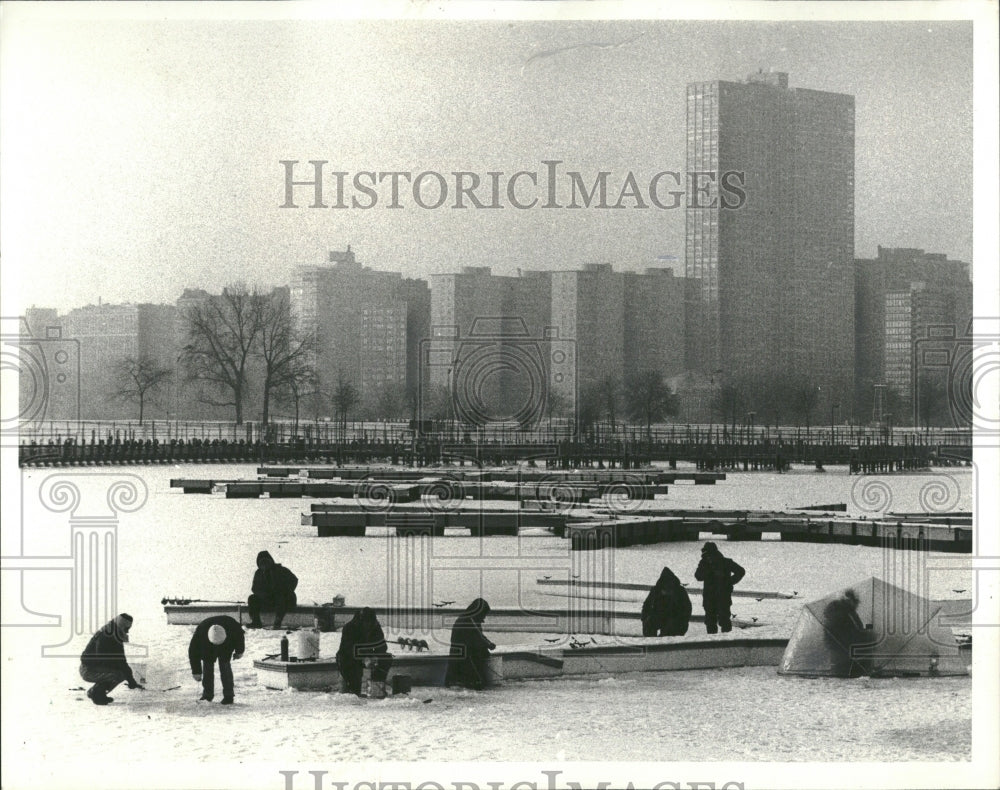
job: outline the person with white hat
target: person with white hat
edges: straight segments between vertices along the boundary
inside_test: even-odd
[[[234,704],[234,682],[231,660],[241,658],[245,650],[245,639],[242,627],[234,618],[226,615],[220,615],[207,618],[198,625],[192,637],[189,647],[189,659],[194,679],[202,683],[203,693],[200,700],[212,701],[214,697],[214,677],[215,663],[218,662],[223,691],[222,705]]]

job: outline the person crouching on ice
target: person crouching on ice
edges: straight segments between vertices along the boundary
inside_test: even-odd
[[[248,599],[248,607],[251,619],[250,628],[263,628],[260,616],[262,609],[273,609],[275,614],[274,628],[280,628],[285,612],[296,607],[297,601],[295,590],[299,580],[292,571],[276,563],[268,551],[262,551],[256,556],[257,569],[252,580],[252,593]]]
[[[689,595],[677,577],[668,567],[664,567],[659,578],[645,599],[641,612],[643,637],[660,636],[681,636],[687,633],[692,607]]]
[[[124,644],[129,641],[128,634],[134,620],[129,614],[121,613],[94,634],[81,655],[80,674],[84,681],[95,684],[87,691],[87,695],[95,705],[107,705],[114,700],[106,694],[125,681],[129,689],[145,689],[137,681],[125,657]]]
[[[482,625],[491,608],[483,598],[476,598],[456,619],[451,634],[450,657],[446,674],[446,686],[457,685],[477,690],[481,690],[487,684],[489,652],[497,646],[483,634]]]
[[[705,614],[705,622],[707,633],[714,634],[720,629],[724,633],[732,631],[731,615],[732,595],[733,587],[745,576],[745,570],[733,560],[722,555],[715,543],[710,541],[703,545],[701,559],[695,572],[695,579],[703,582],[703,602]]]
[[[231,660],[240,659],[245,652],[245,641],[243,629],[235,619],[225,614],[208,618],[201,622],[195,630],[189,646],[189,657],[193,678],[203,684],[203,693],[200,700],[212,701],[214,697],[214,684],[215,664],[218,663],[223,692],[222,704],[226,705],[234,703],[234,682]]]

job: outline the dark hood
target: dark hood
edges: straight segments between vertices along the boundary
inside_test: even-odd
[[[488,615],[491,610],[490,605],[482,598],[477,598],[471,603],[466,608],[463,613],[479,623]]]
[[[655,586],[659,588],[670,588],[682,586],[678,578],[668,567],[664,567],[657,581]]]
[[[267,567],[272,567],[276,564],[272,556],[266,550],[258,553],[256,560],[256,563],[259,570]]]

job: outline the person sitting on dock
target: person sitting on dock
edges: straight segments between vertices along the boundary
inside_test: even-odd
[[[226,705],[234,703],[234,681],[231,661],[242,657],[245,650],[245,639],[242,627],[234,618],[226,615],[217,615],[204,620],[196,627],[189,646],[189,659],[193,677],[203,685],[203,693],[200,700],[212,701],[214,697],[214,677],[215,663],[218,662],[223,691],[222,704]]]
[[[257,567],[252,584],[252,593],[247,601],[251,620],[249,628],[263,628],[260,616],[262,609],[273,609],[275,614],[274,628],[280,628],[283,617],[288,610],[294,609],[297,603],[295,592],[298,580],[294,573],[280,564],[277,564],[268,551],[260,551],[256,559]]]
[[[137,680],[125,657],[124,644],[129,641],[128,634],[134,619],[128,614],[122,613],[106,624],[92,636],[81,656],[80,674],[84,681],[94,683],[93,687],[87,691],[88,698],[96,705],[107,705],[114,700],[106,694],[125,681],[130,689],[145,689]]]
[[[365,659],[372,661],[372,682],[385,682],[392,662],[392,657],[388,652],[383,630],[373,609],[364,606],[343,628],[340,645],[336,655],[337,665],[345,684],[345,693],[361,694]]]
[[[702,556],[695,572],[695,578],[703,583],[703,602],[705,613],[705,622],[707,633],[714,634],[720,630],[724,633],[732,631],[731,615],[732,595],[733,587],[745,576],[745,570],[731,559],[722,555],[715,543],[710,541],[702,546]]]
[[[450,658],[447,669],[445,682],[446,686],[457,685],[477,690],[481,690],[487,684],[489,652],[497,646],[485,636],[481,625],[490,611],[490,605],[482,598],[477,598],[457,617],[451,633]]]
[[[686,634],[692,610],[692,606],[689,595],[677,577],[668,567],[664,567],[659,578],[644,601],[641,614],[643,636],[678,636]]]

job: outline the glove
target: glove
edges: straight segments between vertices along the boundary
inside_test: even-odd
[[[202,681],[202,674],[200,673],[192,673],[195,681],[200,682]]]
[[[490,641],[487,641],[489,651],[490,650],[496,649],[496,645]]]
[[[238,652],[234,653],[233,660],[237,660],[241,659],[244,654],[241,650]]]

